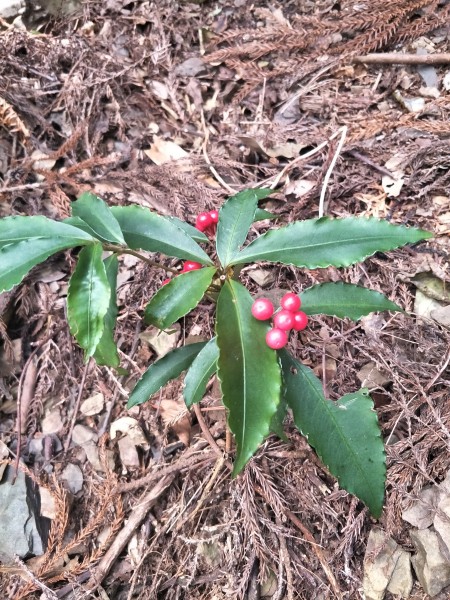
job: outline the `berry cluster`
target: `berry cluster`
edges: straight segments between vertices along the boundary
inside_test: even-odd
[[[299,310],[301,305],[301,299],[295,294],[290,292],[285,294],[281,300],[281,310],[274,314],[274,307],[271,301],[265,298],[258,299],[253,303],[251,311],[253,316],[259,320],[269,320],[273,315],[273,323],[274,327],[269,330],[266,335],[266,342],[269,347],[273,349],[280,349],[284,347],[288,340],[288,336],[287,332],[292,329],[296,331],[301,331],[306,328],[308,321],[308,317],[304,312]]]
[[[198,217],[197,215],[195,226],[199,231],[214,234],[216,229],[216,224],[218,223],[219,215],[218,210],[210,210],[212,211],[199,213]]]

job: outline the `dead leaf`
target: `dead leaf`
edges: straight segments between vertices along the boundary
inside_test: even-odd
[[[187,410],[183,401],[178,401],[170,399],[162,399],[160,406],[160,411],[161,417],[165,426],[173,430],[173,431],[181,441],[187,446],[190,444],[191,423],[189,413]]]
[[[164,140],[154,135],[154,141],[150,148],[144,150],[144,153],[158,166],[167,162],[174,161],[188,157],[188,153],[177,144],[175,142],[168,140]]]

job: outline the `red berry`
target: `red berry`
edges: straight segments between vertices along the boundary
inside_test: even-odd
[[[211,216],[212,223],[218,223],[219,215],[219,214],[217,210],[212,210],[209,212],[210,218]]]
[[[212,219],[210,214],[206,212],[202,212],[197,216],[196,221],[196,225],[195,225],[198,230],[203,231],[213,223]]]
[[[162,282],[161,287],[164,286],[170,282],[172,280],[169,278],[167,279],[166,279]]]
[[[185,261],[183,265],[182,272],[181,270],[182,273],[190,271],[197,270],[202,268],[202,264],[192,261]]]
[[[288,330],[292,328],[294,324],[294,314],[288,310],[282,309],[275,315],[273,321],[276,328],[283,330]]]
[[[281,304],[282,308],[289,311],[294,312],[299,310],[301,305],[301,299],[295,294],[290,292],[285,294],[281,300]]]
[[[269,347],[273,349],[279,349],[283,348],[286,344],[288,339],[286,332],[280,329],[272,328],[267,332],[266,337],[266,342]]]
[[[297,331],[301,331],[305,329],[308,323],[308,317],[303,311],[299,311],[293,314],[294,320],[293,329]]]
[[[253,316],[257,319],[262,321],[267,320],[273,315],[274,309],[273,305],[271,301],[265,298],[261,298],[256,300],[255,300],[252,306],[251,312]]]

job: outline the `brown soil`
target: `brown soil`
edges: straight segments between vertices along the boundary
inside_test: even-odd
[[[445,286],[448,281],[450,148],[450,99],[443,87],[438,98],[425,96],[417,65],[365,65],[354,58],[372,51],[416,53],[418,39],[437,53],[450,52],[450,4],[444,0],[392,0],[366,3],[324,0],[315,2],[171,1],[89,0],[62,17],[50,2],[39,12],[30,5],[19,28],[0,20],[0,216],[41,214],[60,219],[68,215],[71,201],[88,189],[112,204],[136,203],[193,222],[198,211],[218,207],[230,193],[279,178],[271,208],[285,221],[316,217],[324,179],[329,176],[325,199],[326,215],[371,215],[435,231],[435,240],[367,260],[362,266],[304,272],[274,265],[275,287],[299,290],[318,281],[342,280],[378,289],[407,310],[406,314],[380,314],[356,324],[331,318],[314,318],[307,334],[292,343],[292,351],[324,379],[330,399],[360,388],[359,371],[372,361],[388,381],[372,392],[387,444],[388,476],[385,509],[379,523],[404,549],[413,550],[402,511],[426,484],[443,480],[447,472],[450,419],[449,370],[450,331],[435,321],[415,315],[416,273],[432,273]],[[166,275],[141,264],[123,262],[117,338],[127,376],[88,363],[68,332],[63,305],[68,277],[75,260],[68,252],[35,269],[20,287],[0,297],[0,332],[4,358],[19,346],[15,373],[0,362],[0,440],[17,453],[17,428],[22,424],[22,454],[33,478],[50,489],[57,503],[47,555],[28,566],[35,575],[26,575],[22,568],[2,570],[1,598],[226,599],[362,599],[363,556],[373,521],[363,505],[341,489],[288,421],[286,443],[271,436],[238,479],[231,480],[227,464],[203,436],[204,420],[219,448],[226,446],[224,420],[216,384],[212,385],[201,409],[186,419],[178,381],[133,413],[150,443],[139,451],[139,467],[124,467],[116,440],[108,438],[110,424],[126,414],[126,395],[155,354],[142,338],[144,306]],[[76,446],[67,447],[74,423],[88,425],[98,433],[102,469],[95,470]],[[182,338],[210,334],[212,307],[204,303],[182,322]],[[70,503],[59,476],[68,462],[82,466],[83,490]],[[103,392],[108,408],[93,417],[74,412],[78,401]],[[64,424],[56,436],[42,434],[42,419],[57,406]],[[388,196],[381,177],[399,168],[404,182],[398,196]],[[425,97],[424,107],[412,114],[402,102],[402,98]],[[29,442],[44,437],[44,454],[32,459]],[[173,142],[186,156],[172,163],[165,142]],[[245,271],[242,277],[252,293],[260,291]],[[449,66],[434,66],[440,85]],[[417,581],[411,598],[427,598]],[[298,158],[333,137],[308,159]],[[338,148],[343,126],[348,129],[342,150]]]

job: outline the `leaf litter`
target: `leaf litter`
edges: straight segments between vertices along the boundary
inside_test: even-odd
[[[410,314],[379,314],[356,324],[328,317],[315,317],[308,334],[292,341],[292,351],[321,376],[329,399],[357,389],[364,367],[384,376],[370,381],[388,455],[387,501],[378,527],[406,553],[414,554],[414,538],[401,515],[423,497],[423,490],[441,483],[447,475],[450,418],[448,318],[434,318],[448,307],[448,228],[450,171],[448,66],[434,65],[433,80],[424,80],[422,66],[366,65],[354,57],[374,52],[448,52],[449,4],[430,0],[374,2],[362,13],[351,2],[259,3],[249,8],[243,4],[114,1],[71,4],[71,15],[61,15],[55,3],[45,2],[37,12],[30,2],[14,27],[11,18],[0,21],[0,216],[42,214],[57,219],[68,216],[70,202],[87,190],[100,195],[111,205],[138,204],[194,223],[197,213],[219,207],[226,195],[252,185],[279,183],[268,209],[287,221],[316,216],[324,178],[336,152],[337,142],[329,139],[341,126],[348,126],[348,138],[331,174],[325,197],[326,215],[371,215],[432,230],[437,234],[431,242],[373,257],[340,273],[331,268],[304,273],[286,266],[270,270],[270,294],[287,288],[297,292],[316,283],[339,280],[380,290]],[[6,598],[38,597],[42,593],[75,598],[92,594],[95,576],[112,598],[216,598],[360,598],[364,577],[371,577],[369,536],[374,528],[365,508],[340,490],[302,437],[288,426],[288,443],[271,436],[240,477],[233,481],[222,455],[227,442],[217,382],[211,381],[199,414],[187,415],[181,400],[181,383],[173,382],[146,404],[126,412],[127,395],[141,372],[165,350],[150,341],[140,322],[145,304],[160,286],[165,274],[130,262],[120,280],[118,334],[122,373],[103,367],[90,368],[81,387],[83,402],[101,393],[105,402],[75,415],[75,441],[64,451],[84,371],[82,354],[70,338],[64,316],[68,274],[74,266],[69,252],[65,261],[54,257],[34,270],[19,287],[0,297],[0,439],[9,452],[17,453],[16,410],[23,430],[21,454],[31,479],[50,490],[56,508],[44,556],[1,567],[0,594]],[[175,337],[210,333],[212,305],[206,303],[182,320]],[[427,317],[413,313],[418,292],[438,303]],[[122,431],[111,440],[110,427],[131,418],[140,440]],[[410,598],[425,600],[426,581],[415,579]],[[254,296],[262,293],[259,285],[244,268],[242,278]],[[412,113],[395,98],[421,99],[420,110]],[[398,175],[389,169],[391,157],[402,157]],[[395,195],[385,181],[388,176],[398,185]],[[204,428],[210,430],[215,447],[205,439]],[[43,420],[53,414],[56,425]],[[63,274],[52,280],[48,271]]]

